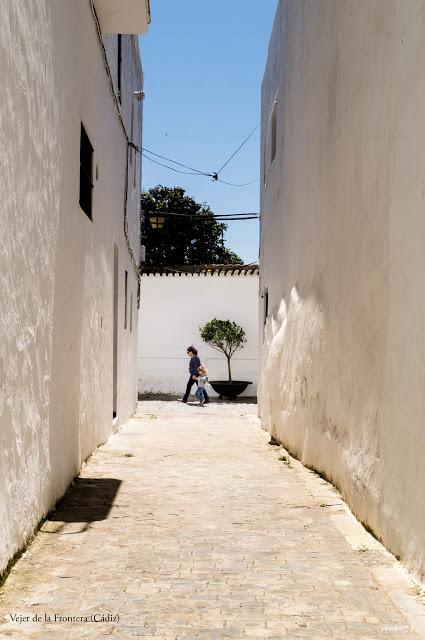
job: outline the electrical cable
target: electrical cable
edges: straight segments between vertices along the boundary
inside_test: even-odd
[[[218,176],[222,169],[229,164],[229,163],[259,127],[260,122],[255,128],[247,137],[223,165],[218,172],[211,173],[199,170],[141,147],[141,149],[130,140],[122,115],[118,97],[115,91],[114,84],[106,50],[103,40],[100,23],[93,0],[89,0],[89,3],[102,55],[104,67],[108,78],[111,94],[114,101],[116,111],[127,143],[126,156],[125,186],[124,193],[124,218],[123,222],[124,234],[131,261],[138,281],[140,277],[140,268],[136,261],[133,249],[131,245],[128,230],[127,210],[128,194],[128,151],[129,147],[133,148],[142,156],[156,164],[180,174],[204,176],[231,186],[247,186],[256,182],[259,178],[248,183],[236,184],[221,180]],[[259,218],[259,214],[253,214],[251,217],[244,214],[225,214],[222,216],[214,217],[214,219],[225,221],[247,220]],[[145,154],[149,154],[188,170],[190,171],[182,171],[159,162]]]
[[[151,158],[142,151],[142,152],[139,151],[140,155],[145,158],[149,160],[149,161],[158,165],[166,168],[177,173],[186,175],[203,176],[203,174],[196,173],[187,171],[183,171],[169,166]]]
[[[240,187],[248,186],[256,182],[260,178],[258,177],[251,181],[244,183],[234,183],[223,180],[219,177],[220,172],[224,169],[237,154],[260,126],[261,122],[259,122],[221,167],[218,171],[211,173],[203,171],[161,155],[146,148],[142,148],[140,149],[130,142],[130,145],[134,147],[139,153],[154,163],[155,161],[144,153],[146,153],[171,163],[189,170],[195,173],[188,173],[174,169],[174,168],[156,161],[157,164],[176,172],[188,175],[196,175],[208,177],[211,177],[213,181],[220,182],[229,186]]]
[[[225,181],[218,177],[218,173],[206,173],[196,169],[189,171],[183,171],[160,162],[152,158],[146,154],[156,155],[154,156],[160,158],[186,168],[193,169],[188,166],[150,151],[144,148],[139,149],[134,143],[130,142],[129,145],[133,148],[143,157],[147,159],[151,162],[168,169],[179,174],[196,176],[211,177],[213,181],[220,182],[227,185],[237,187],[242,187],[250,185],[259,180],[259,176],[250,182],[239,184]]]
[[[93,0],[89,0],[90,7],[93,19],[95,24],[98,40],[100,46],[105,70],[109,80],[110,88],[119,120],[127,143],[130,143],[130,139],[127,132],[122,116],[118,98],[114,89],[114,84],[105,46],[103,40],[100,23]]]
[[[214,213],[211,211],[202,211],[202,210],[197,213],[178,213],[175,211],[164,211],[159,210],[155,211],[145,211],[145,213],[150,214],[159,214],[167,216],[181,216],[185,218],[196,218],[203,214],[207,215],[211,215],[215,218],[233,218],[239,216],[243,217],[246,216],[259,216],[260,214],[255,211],[250,211],[246,213]]]
[[[223,223],[231,221],[235,221],[256,220],[260,220],[259,216],[250,216],[243,218],[239,217],[217,218],[213,218],[212,220]],[[192,219],[194,223],[197,222],[201,222],[205,221],[205,219],[199,218],[196,220],[193,219],[198,217],[194,216],[195,217],[190,219]],[[160,212],[155,212],[153,215],[156,216],[162,217],[164,215]],[[152,218],[152,213],[150,215]],[[210,220],[212,219],[207,219]]]
[[[259,127],[261,123],[260,121],[256,126],[249,134],[239,146],[232,154],[228,159],[216,173],[217,176],[230,162],[235,156],[251,137]]]
[[[130,141],[121,112],[118,98],[114,88],[114,84],[106,50],[103,40],[100,23],[93,0],[89,0],[90,9],[95,26],[99,45],[100,45],[104,66],[109,82],[109,86],[116,110],[126,141],[126,155],[124,200],[123,225],[124,235],[131,262],[138,282],[140,281],[140,268],[136,260],[135,255],[130,240],[128,232],[127,207],[128,201],[128,174],[129,176],[128,167],[129,158],[128,151],[130,146],[137,147]]]
[[[154,156],[162,159],[182,167],[191,171],[193,171],[197,174],[202,175],[208,177],[213,177],[215,174],[202,171],[189,166],[174,160],[151,151],[143,147],[138,151],[141,152],[146,152]]]
[[[159,211],[145,211],[143,212],[145,216],[165,216],[179,217],[202,220],[203,219],[212,219],[220,221],[235,220],[259,219],[261,214],[255,212],[228,214],[215,214],[208,212],[203,212],[201,211],[197,214],[188,214],[172,212]],[[206,218],[202,218],[202,214],[206,214]]]
[[[214,219],[219,220],[225,221],[228,220],[239,220],[254,219],[258,219],[260,218],[259,214],[254,214],[250,215],[240,216],[236,215],[220,216],[215,216]]]
[[[217,178],[217,181],[230,186],[239,187],[249,186],[249,185],[253,184],[259,180],[259,175],[258,177],[251,181],[246,183],[233,183],[225,181],[219,178]]]

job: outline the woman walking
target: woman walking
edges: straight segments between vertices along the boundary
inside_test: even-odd
[[[187,354],[190,359],[189,362],[189,370],[190,376],[187,384],[186,391],[180,402],[186,403],[190,394],[193,384],[198,384],[197,380],[198,376],[198,370],[201,365],[197,349],[191,345],[187,349]],[[209,398],[206,390],[204,390],[205,398],[204,402],[207,403],[209,402]]]

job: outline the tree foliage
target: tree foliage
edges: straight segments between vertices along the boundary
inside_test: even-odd
[[[223,236],[228,226],[214,219],[214,214],[208,205],[199,203],[185,194],[185,190],[180,187],[169,188],[159,185],[141,193],[143,243],[146,247],[146,266],[176,266],[210,264],[241,264],[242,261],[238,255],[224,246]],[[176,216],[165,216],[165,221],[162,229],[153,229],[149,222],[149,213],[153,213],[169,212],[186,215]]]
[[[203,341],[213,348],[223,353],[227,358],[229,381],[232,381],[230,361],[235,352],[243,348],[246,341],[246,335],[243,328],[230,320],[221,320],[214,318],[199,329]]]

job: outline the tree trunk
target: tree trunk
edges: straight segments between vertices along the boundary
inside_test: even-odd
[[[230,383],[232,381],[231,370],[230,362],[230,358],[229,356],[225,356],[227,357],[228,371],[228,377]]]

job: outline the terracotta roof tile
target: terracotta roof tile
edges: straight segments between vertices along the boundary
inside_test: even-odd
[[[204,275],[255,275],[259,273],[259,268],[258,264],[249,264],[247,265],[235,264],[225,265],[195,265],[176,267],[158,267],[150,266],[142,268],[141,276],[152,275],[189,275],[193,274]]]

